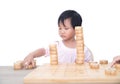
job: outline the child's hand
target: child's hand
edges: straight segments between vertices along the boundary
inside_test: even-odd
[[[115,65],[116,63],[120,63],[120,56],[115,56],[113,59],[112,64],[111,62],[111,66]]]
[[[24,69],[25,67],[27,69],[29,65],[32,65],[34,68],[35,66],[34,62],[35,64],[33,56],[30,54],[26,57],[25,58],[23,62]]]

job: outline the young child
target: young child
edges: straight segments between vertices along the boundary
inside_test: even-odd
[[[59,41],[54,42],[57,44],[58,54],[58,62],[61,63],[74,63],[76,59],[76,47],[75,32],[75,26],[81,26],[82,24],[82,19],[80,15],[80,14],[73,10],[67,10],[65,11],[59,16],[58,21],[58,25],[59,35],[62,39],[63,40]],[[26,68],[29,64],[32,64],[34,67],[34,63],[33,59],[37,57],[45,56],[49,56],[49,45],[48,48],[41,48],[36,50],[32,52],[27,56],[25,58],[23,63]],[[84,61],[86,62],[93,61],[93,57],[91,52],[85,45],[84,47],[85,58]]]
[[[120,56],[115,56],[113,59],[112,64],[111,62],[111,66],[116,65],[114,64],[119,63],[120,65]]]

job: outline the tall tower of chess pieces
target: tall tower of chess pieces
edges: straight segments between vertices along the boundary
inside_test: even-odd
[[[57,46],[56,44],[50,44],[49,46],[50,58],[50,64],[53,65],[57,65],[58,63],[58,59]]]
[[[84,62],[84,43],[83,32],[83,28],[81,26],[77,26],[75,27],[76,41],[76,51],[77,55],[76,62],[78,64],[83,64]]]

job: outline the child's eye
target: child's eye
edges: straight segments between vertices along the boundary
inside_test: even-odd
[[[60,26],[59,29],[60,30],[61,30]]]
[[[65,28],[65,30],[68,30],[70,28]]]

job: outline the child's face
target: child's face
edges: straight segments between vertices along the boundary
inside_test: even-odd
[[[66,19],[65,21],[64,19],[64,26],[63,23],[60,22],[59,27],[59,33],[60,37],[64,40],[70,40],[74,39],[75,33],[75,31],[71,25],[71,20],[70,19]]]

